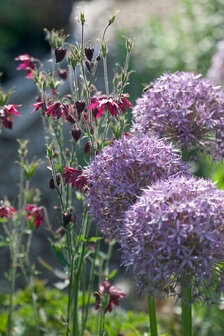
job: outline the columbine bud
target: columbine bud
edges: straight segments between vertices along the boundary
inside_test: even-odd
[[[110,25],[114,23],[115,19],[119,12],[119,10],[115,10],[114,14],[111,18],[110,20],[109,18],[109,24],[107,25]]]
[[[79,115],[84,111],[85,107],[85,102],[83,101],[76,101],[76,103],[75,103],[77,111]]]
[[[94,65],[93,62],[88,62],[90,61],[86,60],[85,63],[88,70],[90,73],[92,70]]]
[[[57,63],[61,62],[64,58],[66,54],[67,50],[67,49],[60,47],[58,48],[56,48],[55,51],[56,63]]]
[[[94,48],[93,48],[87,47],[89,48],[85,48],[85,55],[89,62],[90,61],[91,62],[93,58],[94,50]]]
[[[72,136],[76,142],[78,141],[81,135],[81,129],[80,129],[77,127],[73,127],[71,132],[72,134]]]
[[[58,76],[63,79],[66,80],[67,78],[67,71],[64,69],[59,69],[58,72]]]
[[[101,59],[101,58],[99,54],[96,58],[96,60],[98,63]]]
[[[87,142],[85,145],[84,150],[84,154],[86,154],[90,152],[90,142]]]
[[[54,189],[56,188],[54,179],[52,178],[54,177],[52,177],[49,182],[49,187],[50,189]],[[56,175],[56,182],[57,186],[59,186],[61,182],[61,176],[58,172]]]
[[[63,214],[63,219],[64,227],[65,227],[69,224],[72,217],[72,214],[71,213],[67,213],[67,212]]]

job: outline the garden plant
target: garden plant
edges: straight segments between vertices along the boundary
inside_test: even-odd
[[[194,167],[203,155],[215,161],[222,161],[224,154],[224,97],[222,89],[209,80],[194,72],[165,73],[148,85],[133,107],[125,90],[133,73],[129,68],[129,61],[133,43],[129,37],[125,39],[126,55],[125,64],[117,67],[111,82],[108,76],[108,60],[107,29],[115,22],[117,11],[109,20],[103,32],[98,51],[85,39],[86,15],[81,11],[77,20],[81,33],[80,43],[71,44],[63,31],[45,31],[51,50],[51,70],[46,70],[39,60],[27,54],[19,55],[16,59],[19,64],[17,70],[26,70],[25,77],[36,84],[38,95],[32,106],[33,113],[39,113],[44,126],[46,145],[46,164],[51,173],[49,188],[58,195],[58,211],[60,218],[57,230],[52,226],[46,207],[42,204],[39,192],[30,188],[30,181],[41,163],[40,159],[28,160],[28,140],[19,140],[18,161],[21,172],[20,188],[17,200],[12,204],[5,198],[0,205],[0,224],[4,233],[1,237],[0,246],[8,246],[10,253],[10,267],[7,276],[10,286],[9,298],[4,302],[6,312],[1,335],[64,335],[68,336],[97,335],[101,336],[112,335],[159,335],[155,302],[158,294],[167,297],[173,297],[181,306],[181,336],[193,336],[192,309],[201,303],[209,306],[220,302],[224,288],[224,192],[212,180],[193,176]],[[44,293],[44,285],[38,278],[38,272],[30,261],[31,244],[39,227],[45,225],[49,235],[49,241],[64,269],[62,276],[64,287],[68,290],[62,294],[56,289]],[[117,241],[123,265],[132,276],[137,290],[143,297],[147,297],[149,322],[144,315],[130,313],[124,317],[125,323],[114,314],[114,308],[126,294],[111,283],[117,271],[110,268],[110,259]],[[0,91],[0,126],[12,130],[15,117],[22,117],[22,106],[8,103],[11,93]],[[33,319],[36,324],[28,331],[22,328],[22,321],[18,311],[21,300],[32,305],[32,311],[25,309],[23,313]],[[27,286],[25,292],[15,292],[17,275],[22,276]],[[104,79],[104,92],[97,88],[97,70],[102,66]],[[51,298],[60,304],[60,314],[55,318],[55,310],[48,308],[46,302]],[[60,87],[67,79],[70,91],[63,94]],[[77,219],[77,203],[82,210],[81,225]],[[103,239],[107,247],[101,250]],[[128,114],[132,115],[132,121],[130,125]],[[43,260],[43,266],[50,268]]]

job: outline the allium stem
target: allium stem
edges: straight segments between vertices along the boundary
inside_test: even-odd
[[[148,300],[148,308],[149,314],[150,328],[151,336],[158,336],[157,329],[156,311],[155,308],[155,301],[154,296],[150,295],[147,296]]]
[[[184,292],[184,296],[185,296],[188,302],[184,302],[182,299],[182,335],[185,336],[192,336],[192,306],[190,302],[191,302],[191,288],[189,287],[184,287],[183,289],[182,287],[182,292]]]

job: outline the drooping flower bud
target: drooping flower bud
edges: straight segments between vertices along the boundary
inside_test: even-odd
[[[79,115],[84,111],[85,107],[85,102],[83,101],[76,101],[76,103],[75,103],[77,111]]]
[[[72,136],[77,143],[81,135],[81,129],[77,127],[73,127],[71,132],[72,134]]]
[[[101,58],[99,54],[96,58],[96,60],[98,63],[101,59]]]
[[[89,48],[85,48],[85,55],[89,62],[91,62],[93,58],[94,50],[94,48],[87,47]]]
[[[65,212],[63,215],[63,219],[64,227],[66,227],[69,223],[71,219],[72,215],[73,214]]]
[[[90,152],[90,142],[88,141],[85,145],[84,150],[84,154],[86,154]]]
[[[54,179],[52,178],[54,177],[52,177],[49,182],[49,187],[50,189],[54,189],[56,188]],[[59,186],[61,182],[61,175],[58,173],[56,176],[56,180],[57,186]]]
[[[66,54],[67,50],[66,48],[58,47],[60,48],[56,48],[55,51],[56,63],[57,63],[61,62],[64,58]]]
[[[67,71],[64,69],[59,69],[58,72],[58,76],[63,79],[66,80],[67,78]]]

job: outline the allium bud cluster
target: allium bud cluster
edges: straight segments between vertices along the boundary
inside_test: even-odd
[[[83,173],[87,180],[87,202],[89,206],[89,212],[93,221],[100,225],[100,228],[103,234],[111,238],[115,238],[119,240],[119,233],[124,217],[125,211],[136,201],[136,197],[141,194],[141,189],[162,178],[164,179],[174,174],[181,172],[186,172],[187,166],[182,163],[181,156],[176,152],[171,144],[167,144],[163,141],[153,136],[149,137],[144,135],[140,138],[135,136],[131,137],[127,137],[123,136],[120,140],[113,141],[110,146],[105,147],[100,154],[97,155]]]
[[[133,128],[134,131],[141,134],[147,134],[154,133],[161,138],[165,138],[174,143],[180,148],[191,152],[204,152],[208,154],[214,154],[216,159],[221,159],[224,154],[224,147],[219,145],[224,141],[224,121],[220,125],[220,120],[224,120],[224,103],[223,94],[218,87],[214,86],[210,80],[200,78],[200,75],[193,73],[177,72],[173,74],[165,74],[153,82],[149,90],[144,93],[142,97],[137,100],[137,103],[132,112],[134,121]],[[216,137],[217,133],[221,137],[221,141],[217,142]]]
[[[189,286],[192,291],[192,303],[214,299],[216,294],[223,290],[224,276],[222,269],[224,257],[224,191],[219,189],[211,181],[183,176],[171,177],[165,181],[158,182],[148,187],[134,205],[127,211],[125,222],[120,234],[123,253],[123,263],[134,275],[139,290],[143,293],[152,293],[157,289],[170,296],[176,296],[186,300],[179,288]]]

